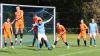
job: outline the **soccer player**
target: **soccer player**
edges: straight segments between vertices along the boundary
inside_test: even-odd
[[[24,15],[23,17],[24,14],[23,9],[22,11],[18,5],[16,8],[15,17],[15,21],[14,19],[15,23],[15,30],[16,28],[15,37],[15,42],[17,45],[18,42],[17,37],[19,30],[20,32],[20,46],[22,43],[23,34],[24,24]]]
[[[60,38],[63,42],[64,42],[68,49],[69,47],[69,46],[66,40],[66,30],[63,25],[62,25],[58,22],[57,21],[56,30],[57,33],[56,38],[54,44],[52,46],[54,49],[56,45]]]
[[[34,48],[34,45],[36,41],[38,38],[38,30],[37,26],[33,26],[31,30],[27,31],[29,32],[33,30],[34,32],[34,36],[32,45]],[[38,23],[38,17],[35,13],[35,15],[32,21],[33,21],[33,24]],[[41,49],[43,45],[44,44],[44,42],[47,47],[46,43],[42,37],[40,45]]]
[[[3,27],[1,28],[3,28],[4,40],[4,46],[7,47],[7,38],[9,38],[12,49],[13,47],[14,49],[13,44],[12,37],[13,33],[12,26],[10,22],[10,19],[8,17],[5,23],[4,21]]]
[[[41,39],[43,38],[46,42],[48,49],[49,50],[51,50],[51,47],[49,42],[45,33],[45,24],[52,20],[53,17],[52,17],[48,20],[46,22],[42,22],[44,21],[39,17],[38,22],[37,24],[33,24],[33,26],[37,26],[38,28],[38,49],[42,48],[40,47]]]
[[[81,19],[80,24],[80,31],[79,35],[77,39],[77,43],[79,47],[80,45],[80,38],[83,38],[85,47],[86,47],[86,32],[88,28],[86,24],[85,24],[83,19]]]
[[[96,24],[94,19],[92,17],[91,22],[90,24],[89,22],[89,28],[90,40],[90,46],[92,46],[92,38],[94,41],[94,46],[96,46],[96,34],[98,33],[98,29],[97,24]]]
[[[34,26],[34,28],[33,26],[31,30],[35,31],[34,32],[34,37],[32,45],[34,48],[34,45],[38,37],[38,31],[37,26]],[[35,15],[33,19],[33,24],[38,23],[38,17],[35,13]]]

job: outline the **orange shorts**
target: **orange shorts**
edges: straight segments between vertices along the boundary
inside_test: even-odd
[[[65,43],[66,41],[66,33],[62,34],[61,36],[61,34],[57,34],[56,39],[58,41],[60,39],[64,41]]]
[[[9,33],[7,32],[4,33],[4,38],[8,38],[12,37],[12,35],[10,31]]]
[[[83,38],[86,39],[86,32],[80,32],[79,34],[79,38]]]
[[[24,22],[20,21],[16,21],[15,26],[16,29],[24,29]]]

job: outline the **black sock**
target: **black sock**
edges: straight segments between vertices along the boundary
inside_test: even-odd
[[[84,40],[84,44],[86,47],[86,40]]]
[[[32,46],[34,47],[34,46],[36,39],[35,37],[33,40]]]
[[[7,43],[6,42],[4,43],[5,47],[7,47]]]
[[[68,46],[68,43],[67,42],[63,42],[67,45],[65,46]]]
[[[78,38],[77,41],[78,46],[80,46],[80,40]]]
[[[17,38],[17,35],[19,34],[15,34],[15,38]]]
[[[43,41],[44,43],[47,48],[47,46],[46,41],[44,39]]]
[[[13,46],[13,42],[11,42],[11,46]]]
[[[20,33],[20,38],[23,38],[23,33]]]
[[[54,44],[55,46],[57,43],[57,41],[55,41]]]
[[[22,43],[22,37],[20,40],[20,43]]]
[[[43,44],[44,43],[40,43],[40,48],[42,48]]]

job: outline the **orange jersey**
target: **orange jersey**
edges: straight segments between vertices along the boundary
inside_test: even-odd
[[[12,27],[10,23],[6,22],[3,24],[3,30],[4,34],[9,33],[11,33],[11,27]]]
[[[86,29],[87,29],[89,28],[85,25],[87,24],[80,24],[80,32],[82,32],[86,33]]]
[[[58,34],[62,33],[66,31],[63,25],[60,25],[56,27],[56,30],[57,34]]]
[[[24,21],[24,17],[23,14],[24,14],[23,10],[19,10],[21,11],[15,12],[15,19],[18,21]]]

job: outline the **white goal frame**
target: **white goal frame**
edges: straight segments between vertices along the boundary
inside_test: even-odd
[[[4,5],[11,6],[18,6],[15,4],[0,4],[0,20],[1,22],[0,23],[1,27],[0,32],[1,30],[0,37],[0,47],[3,48],[3,35],[2,30],[3,18],[3,7]],[[54,36],[54,42],[55,40],[56,31],[55,33],[56,30],[55,29],[56,18],[55,20],[56,16],[56,8],[52,6],[40,6],[28,5],[18,5],[21,7],[30,7],[43,8],[50,8],[54,9],[53,14],[54,12],[54,17],[53,21],[54,25],[54,32],[53,30],[54,34],[53,32]]]

